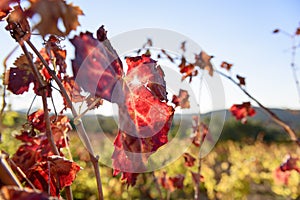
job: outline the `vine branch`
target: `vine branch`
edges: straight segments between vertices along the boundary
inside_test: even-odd
[[[78,135],[79,134],[80,138],[88,151],[89,152],[90,160],[92,163],[94,170],[96,178],[99,199],[103,199],[102,182],[101,183],[100,171],[98,163],[99,157],[95,156],[93,148],[82,123],[81,119],[79,119],[78,118],[78,114],[75,109],[70,98],[61,82],[54,71],[50,68],[48,64],[36,48],[31,42],[32,41],[28,40],[26,42],[38,57],[41,61],[51,76],[57,84],[63,97],[64,97],[68,106],[71,110],[73,116],[78,119],[75,123],[77,131]]]
[[[34,64],[30,55],[24,43],[19,43],[26,57],[34,75],[38,82],[42,98],[44,112],[44,116],[46,127],[46,135],[49,141],[52,151],[55,155],[59,155],[59,152],[55,144],[51,129],[51,124],[49,116],[46,91],[46,86],[41,75],[38,70]]]
[[[229,80],[237,86],[239,87],[239,89],[251,99],[258,104],[258,106],[262,108],[264,112],[270,116],[273,121],[284,129],[290,137],[291,140],[295,142],[300,146],[300,142],[294,130],[287,124],[282,120],[273,112],[268,108],[266,107],[250,94],[236,81],[230,76],[227,75],[220,71],[216,70],[214,71]]]
[[[23,42],[21,43],[19,42],[20,45],[25,55],[32,70],[34,75],[37,80],[39,85],[40,93],[42,97],[43,106],[45,123],[46,127],[46,135],[50,144],[52,151],[55,155],[60,155],[60,154],[55,144],[51,128],[51,124],[50,120],[48,107],[46,89],[47,91],[47,84],[46,86],[41,75],[38,70],[34,64],[30,55],[26,47]],[[67,200],[68,199],[69,200],[73,199],[72,190],[71,192],[70,186],[68,186],[65,188]],[[50,168],[49,171],[50,173]]]

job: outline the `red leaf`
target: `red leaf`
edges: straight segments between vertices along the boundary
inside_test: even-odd
[[[169,185],[166,173],[167,172],[163,171],[163,176],[162,176],[158,178],[158,182],[164,189],[168,189],[169,187]]]
[[[41,109],[37,111],[28,116],[28,120],[30,124],[30,129],[35,128],[41,132],[37,135],[32,135],[31,130],[23,130],[21,135],[16,135],[16,138],[22,141],[23,143],[18,149],[16,153],[13,155],[13,159],[16,164],[25,172],[37,162],[46,161],[47,157],[53,155],[51,147],[47,138],[45,134],[45,128],[44,113]],[[51,125],[51,129],[53,136],[55,142],[58,149],[62,148],[66,146],[66,140],[67,138],[66,133],[71,130],[71,126],[69,122],[70,121],[67,116],[60,115],[58,116],[54,116],[50,117]]]
[[[298,172],[299,174],[300,172],[300,168],[297,164],[297,163],[299,160],[299,158],[291,157],[289,154],[286,159],[281,165],[280,167],[281,171],[289,171],[294,170]]]
[[[183,109],[188,108],[190,108],[189,95],[187,90],[183,90],[181,89],[179,90],[179,94],[178,96],[174,95],[173,96],[172,103],[176,104],[175,105],[175,106],[179,106]]]
[[[190,167],[194,166],[196,160],[193,156],[188,153],[184,153],[183,156],[185,160],[185,166]]]
[[[63,115],[58,115],[60,116],[52,116],[50,117],[51,125],[51,130],[53,135],[54,141],[59,148],[64,147],[66,145],[64,137],[68,137],[66,135],[72,128],[70,122],[69,124],[70,120],[67,116]]]
[[[41,160],[41,156],[38,151],[39,147],[39,145],[37,144],[31,143],[33,144],[25,144],[21,145],[13,156],[12,159],[16,164],[19,167],[26,173],[26,171],[39,161]]]
[[[119,171],[132,172],[143,172],[148,158],[151,154],[155,152],[158,148],[167,143],[168,139],[167,136],[172,120],[174,110],[164,102],[162,102],[155,96],[153,96],[149,90],[143,86],[136,88],[132,88],[127,96],[126,107],[120,108],[120,117],[119,115],[120,130],[114,144],[115,144],[115,151],[112,157],[113,159],[113,167]],[[134,184],[127,179],[126,182],[131,185]]]
[[[291,173],[290,171],[282,171],[280,168],[279,166],[278,169],[277,167],[273,173],[274,178],[276,183],[287,185],[288,185],[289,178]]]
[[[7,89],[11,91],[13,93],[19,95],[17,94],[22,94],[26,91],[28,91],[30,83],[34,82],[35,79],[33,74],[29,70],[16,68],[10,68],[8,72],[7,73],[9,76],[8,80],[8,84]]]
[[[45,122],[44,115],[44,111],[41,109],[40,109],[35,112],[34,112],[29,115],[28,115],[27,119],[31,126],[36,129],[40,131],[40,132],[44,132],[45,130],[46,125]]]
[[[234,104],[230,109],[231,113],[234,115],[237,120],[241,120],[242,123],[246,123],[247,121],[247,116],[254,116],[256,113],[254,109],[251,106],[250,102],[245,102],[242,104]]]
[[[173,177],[169,177],[169,181],[171,182],[170,186],[171,184],[171,189],[169,190],[174,191],[176,189],[183,189],[184,184],[183,186],[183,184],[185,177],[184,175],[180,174],[178,175],[177,175]]]
[[[110,44],[108,40],[101,42],[93,38],[92,33],[87,32],[85,33],[81,33],[80,36],[76,36],[70,40],[75,47],[75,58],[72,62],[73,72],[77,83],[86,91],[90,92],[93,96],[100,97],[109,101],[114,102],[120,103],[124,103],[124,98],[122,95],[122,81],[123,73],[122,64],[119,60],[118,55],[110,48]]]
[[[59,190],[67,186],[70,186],[75,179],[77,173],[81,168],[76,163],[59,156],[48,156],[48,161],[40,162],[35,165],[28,170],[26,175],[36,188],[46,192],[48,192],[48,187],[50,187],[50,195],[59,197]],[[50,172],[48,171],[50,166]],[[50,178],[49,176],[50,173]]]
[[[162,69],[156,65],[156,61],[145,55],[134,57],[130,57],[126,59],[128,67],[126,77],[124,74],[121,61],[107,38],[107,33],[103,27],[98,28],[97,35],[98,40],[94,39],[91,33],[82,33],[71,40],[75,47],[76,59],[72,61],[74,74],[77,82],[83,89],[91,93],[91,96],[100,97],[114,103],[118,103],[119,107],[119,129],[118,134],[114,142],[115,148],[112,158],[113,159],[114,175],[118,175],[119,171],[123,173],[121,179],[129,185],[134,185],[138,174],[145,171],[145,167],[149,156],[168,141],[167,135],[171,125],[174,111],[173,107],[167,105],[167,98],[166,85]]]
[[[223,61],[221,64],[221,68],[224,68],[229,71],[233,65],[234,64],[231,64],[227,62]]]
[[[245,85],[245,78],[241,76],[237,75],[236,76],[239,81],[239,85]]]
[[[181,63],[179,64],[180,72],[181,73],[183,74],[182,80],[183,80],[188,77],[190,77],[189,82],[191,82],[193,76],[197,76],[198,72],[195,68],[195,65],[191,64],[187,64],[185,57],[182,57],[181,59]]]
[[[76,174],[82,169],[78,164],[63,157],[59,156],[49,156],[48,159],[50,162],[50,174],[54,175],[57,179],[58,177],[59,185],[59,189],[61,189],[67,186],[70,186],[75,179],[76,178]]]
[[[154,61],[147,56],[139,57],[127,58],[128,67],[128,71],[125,78],[127,87],[124,88],[124,92],[126,99],[125,105],[119,107],[119,132],[117,137],[114,142],[115,146],[115,150],[112,157],[113,161],[113,166],[115,170],[125,172],[144,172],[148,157],[168,141],[167,135],[171,125],[174,109],[164,101],[166,93],[164,82],[162,70],[156,66]],[[131,177],[127,174],[122,176],[123,178],[128,184],[133,185],[136,180],[130,179],[126,179],[126,177]]]
[[[185,176],[181,174],[177,175],[173,177],[168,177],[166,174],[166,172],[163,172],[163,176],[158,178],[158,182],[163,188],[172,192],[176,189],[183,189],[183,183]]]

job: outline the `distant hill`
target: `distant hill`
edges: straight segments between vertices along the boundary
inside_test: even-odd
[[[289,138],[284,130],[278,125],[260,108],[255,107],[256,115],[253,117],[248,117],[247,123],[243,124],[235,119],[232,115],[229,110],[221,110],[203,114],[201,116],[202,120],[207,123],[210,121],[212,115],[224,116],[216,113],[225,112],[225,122],[223,127],[221,136],[220,140],[238,140],[236,141],[245,140],[256,140],[259,134],[265,141],[288,141]],[[293,128],[300,137],[300,110],[271,109],[277,116]],[[174,118],[175,123],[179,123],[180,120],[191,121],[193,114],[183,116],[177,115]]]
[[[259,133],[264,133],[269,140],[277,140],[281,141],[287,138],[286,134],[281,127],[274,123],[270,117],[260,108],[255,108],[257,114],[253,117],[249,117],[246,125],[242,124],[233,117],[231,113],[227,110],[222,110],[208,113],[200,115],[205,122],[209,122],[211,116],[221,112],[225,112],[226,116],[221,138],[225,139],[235,139],[239,140],[244,137],[248,137],[256,138]],[[95,133],[99,132],[103,132],[115,135],[118,130],[118,121],[116,116],[91,115],[87,115],[82,118],[84,125],[88,132]],[[272,111],[288,124],[298,133],[300,133],[300,110],[271,109]],[[184,130],[191,127],[192,119],[193,114],[189,114],[181,115],[176,114],[174,117],[174,122],[171,128],[176,129],[179,125]],[[20,114],[17,125],[18,124],[25,122],[26,116],[25,112],[19,112]],[[182,121],[189,122],[187,123],[182,123]]]
[[[273,112],[281,119],[289,125],[295,129],[300,130],[300,110],[280,109],[271,109],[272,113]],[[256,115],[252,117],[248,117],[248,122],[259,122],[266,125],[273,127],[278,127],[278,125],[274,123],[268,114],[264,112],[261,108],[257,107],[255,107]],[[212,114],[218,113],[225,112],[225,120],[228,121],[234,119],[236,119],[232,115],[230,111],[225,109],[223,110],[215,111],[203,114],[201,114],[202,119],[206,119],[211,117]],[[175,116],[174,118],[176,119],[183,118],[187,120],[192,118],[193,114],[188,114],[184,116]]]
[[[300,110],[279,109],[271,109],[272,113],[273,112],[281,119],[296,130],[300,130]],[[262,109],[258,107],[255,107],[256,115],[252,117],[248,117],[248,121],[253,122],[259,122],[265,125],[267,125],[273,127],[278,127],[278,125],[273,122],[273,121],[267,113]],[[229,110],[224,110],[226,113],[226,121],[227,121],[234,118]],[[209,117],[211,114],[212,113],[207,113],[203,115],[205,117]]]

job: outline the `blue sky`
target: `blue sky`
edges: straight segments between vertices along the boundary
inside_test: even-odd
[[[277,28],[293,33],[300,24],[300,1],[296,0],[228,0],[224,1],[218,0],[202,1],[164,1],[160,0],[144,1],[133,0],[129,1],[105,1],[77,0],[68,1],[80,6],[86,15],[79,18],[81,26],[78,30],[95,32],[100,25],[104,24],[110,37],[132,30],[144,28],[158,28],[172,30],[191,38],[206,52],[215,56],[212,61],[215,67],[219,68],[220,63],[224,60],[234,64],[232,74],[238,74],[246,77],[247,90],[265,105],[270,107],[300,109],[300,104],[290,66],[291,54],[291,39],[283,34],[273,35],[272,31]],[[224,80],[227,108],[233,103],[240,103],[244,101],[250,101],[238,89]],[[13,49],[14,43],[6,31],[1,31],[0,36],[2,47],[0,51],[0,58],[2,61],[4,56],[8,53],[9,49]],[[300,48],[296,58],[296,66],[300,69]],[[5,23],[1,23],[0,28],[3,29]]]

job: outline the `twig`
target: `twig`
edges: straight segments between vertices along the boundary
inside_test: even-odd
[[[30,55],[24,43],[19,42],[20,45],[24,53],[33,72],[39,84],[39,86],[41,89],[42,102],[43,102],[44,117],[46,126],[46,135],[50,144],[52,151],[55,155],[60,155],[58,150],[55,144],[51,128],[51,124],[49,114],[47,99],[47,95],[46,92],[47,88],[40,73],[34,64]],[[70,188],[67,188],[71,186],[66,186],[66,196],[68,200],[74,199],[72,197],[72,192]]]
[[[41,75],[38,70],[34,64],[30,55],[24,43],[20,43],[20,45],[25,55],[32,70],[34,75],[38,82],[41,89],[41,94],[43,103],[44,115],[45,122],[46,126],[46,134],[53,152],[55,155],[59,155],[59,152],[55,144],[54,139],[52,134],[50,118],[49,119],[49,114],[47,100],[46,92],[45,90],[47,89]]]
[[[5,96],[6,98],[6,88],[4,82],[5,84],[5,75],[3,78],[3,84],[4,88],[3,86],[2,101],[2,105],[0,113],[0,118],[2,118],[4,111],[5,108],[7,104],[6,101]],[[19,46],[16,46],[5,58],[3,61],[3,63],[4,69],[3,70],[5,74],[7,67],[7,60],[9,59]]]
[[[203,138],[203,135],[201,135],[201,122],[200,124],[201,120],[199,116],[198,123],[197,121],[198,125],[199,130],[198,130],[200,133],[200,138],[201,138],[199,146],[200,148],[199,147],[198,165],[197,170],[197,174],[199,178],[200,179],[201,175],[202,161],[201,152],[201,148],[204,142],[205,138],[204,136]],[[200,180],[199,180],[198,181],[195,185],[195,189],[194,200],[200,200]],[[202,129],[202,134],[205,134],[204,133],[204,132]]]
[[[65,189],[66,199],[71,200],[73,199],[72,190],[71,191],[71,186],[67,186],[69,187],[65,187]]]
[[[158,183],[157,177],[156,177],[154,172],[150,173],[152,174],[154,183],[155,183],[155,186],[159,194],[159,198],[162,199],[163,199],[162,192]]]
[[[171,191],[169,190],[167,190],[167,195],[166,200],[170,200],[171,196]]]
[[[94,152],[90,141],[85,130],[81,120],[77,120],[76,126],[77,132],[79,135],[81,140],[85,146],[89,153],[90,159],[93,165],[97,183],[97,186],[99,199],[103,199],[103,195],[101,178],[100,173],[98,162],[99,158],[98,157],[94,155]],[[71,109],[72,115],[73,113],[74,118],[78,117],[78,115],[66,91],[58,77],[56,76],[55,71],[52,70],[44,59],[39,52],[31,42],[32,41],[28,40],[27,43],[35,53],[41,61],[45,67],[57,84],[61,92],[61,93],[65,99],[67,104]]]
[[[282,120],[273,112],[262,104],[255,98],[251,95],[236,81],[231,77],[227,75],[220,71],[216,70],[214,71],[226,78],[239,87],[240,90],[244,92],[248,97],[254,101],[262,108],[264,112],[268,114],[274,122],[280,126],[287,132],[290,137],[291,140],[295,142],[300,146],[300,142],[296,135],[295,131],[287,124]]]
[[[75,118],[74,119],[75,124],[77,120],[81,119],[81,117],[85,115],[85,114],[96,106],[102,99],[103,98],[98,98],[100,97],[96,98],[94,102],[88,106],[88,108],[81,113]]]
[[[9,163],[13,166],[21,177],[26,180],[26,181],[32,188],[32,189],[36,191],[37,190],[32,182],[27,178],[26,174],[22,171],[20,167],[16,165],[16,164],[12,159],[8,158]]]
[[[277,31],[273,33],[275,33],[279,32],[288,37],[291,38],[292,44],[291,51],[292,49],[291,63],[290,65],[292,70],[293,76],[295,82],[298,95],[298,101],[300,101],[300,88],[299,81],[296,70],[295,63],[296,49],[300,47],[298,43],[297,45],[296,37],[298,36],[297,33],[293,33],[293,34],[287,32],[281,29],[277,29]]]
[[[8,185],[14,185],[20,188],[22,188],[22,185],[15,174],[12,170],[10,166],[7,162],[6,160],[6,156],[0,151],[0,183],[2,183]]]

